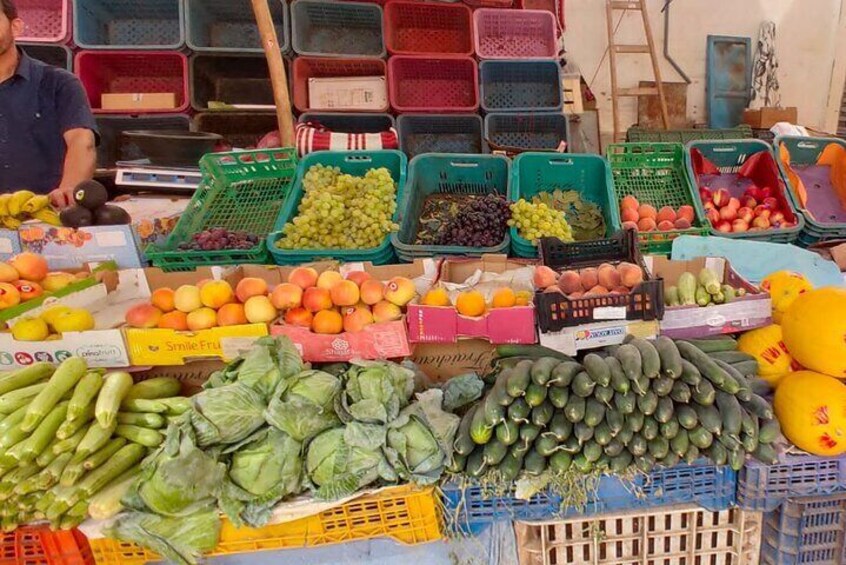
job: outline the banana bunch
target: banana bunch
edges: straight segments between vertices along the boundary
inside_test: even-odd
[[[0,227],[17,230],[25,220],[33,219],[56,226],[61,226],[59,215],[51,206],[48,195],[37,195],[27,190],[20,190],[14,193],[0,194]]]

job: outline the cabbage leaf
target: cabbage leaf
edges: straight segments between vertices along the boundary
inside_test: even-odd
[[[265,417],[268,423],[285,432],[297,441],[306,441],[327,429],[341,424],[334,410],[335,402],[341,390],[341,382],[337,377],[321,371],[312,370],[300,373],[281,383],[265,412]]]

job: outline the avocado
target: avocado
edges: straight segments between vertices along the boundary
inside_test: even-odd
[[[86,208],[92,212],[105,204],[108,200],[108,193],[105,187],[99,182],[91,180],[81,182],[73,191],[75,203]]]
[[[92,212],[86,208],[79,205],[64,209],[60,214],[60,220],[63,226],[73,228],[92,226],[94,221]]]
[[[108,225],[127,225],[131,223],[131,217],[123,208],[112,205],[103,205],[94,211],[94,223],[99,226]]]

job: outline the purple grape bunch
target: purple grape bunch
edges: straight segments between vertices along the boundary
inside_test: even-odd
[[[455,219],[442,232],[436,244],[469,247],[490,247],[498,245],[504,240],[511,214],[509,204],[503,196],[495,194],[488,194],[482,197],[475,198],[462,207]]]
[[[242,231],[232,231],[222,228],[211,228],[213,229],[204,230],[193,235],[190,241],[180,243],[178,249],[182,250],[199,251],[238,250],[249,250],[257,246],[259,242],[259,236]]]

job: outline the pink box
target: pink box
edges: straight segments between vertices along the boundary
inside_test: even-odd
[[[517,307],[492,310],[482,317],[472,318],[460,315],[453,307],[439,307],[414,304],[408,306],[408,324],[410,341],[416,343],[454,343],[460,338],[484,338],[495,344],[532,344],[537,342],[535,327],[535,314],[533,306]]]
[[[411,354],[405,320],[367,325],[361,332],[349,333],[347,332],[335,335],[316,334],[306,328],[284,325],[272,325],[271,335],[285,335],[292,341],[306,362],[346,362],[355,358],[376,360],[405,357]]]

